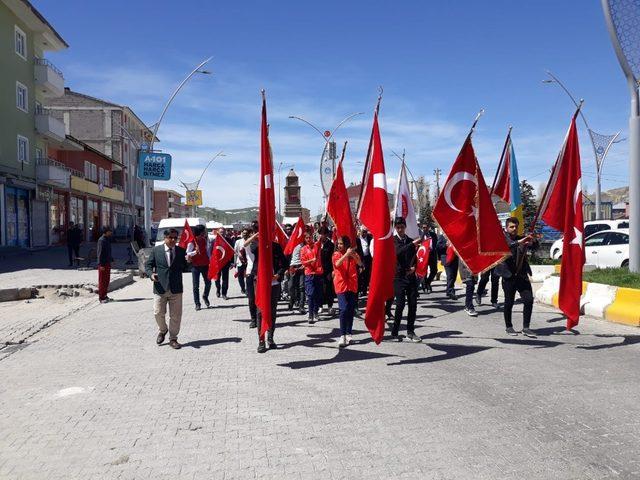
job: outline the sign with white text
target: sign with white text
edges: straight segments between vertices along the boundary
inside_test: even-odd
[[[145,151],[140,151],[138,155],[138,178],[152,180],[169,180],[171,176],[171,154]]]

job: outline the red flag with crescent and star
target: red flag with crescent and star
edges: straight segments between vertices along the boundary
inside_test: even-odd
[[[580,309],[580,299],[582,292],[582,272],[585,259],[583,236],[584,229],[583,218],[583,207],[579,145],[576,124],[577,111],[571,122],[570,127],[559,155],[547,188],[548,192],[540,208],[542,220],[551,227],[563,232],[563,245],[558,299],[559,307],[567,317],[567,330],[574,327],[579,323]]]
[[[234,250],[221,234],[217,234],[213,246],[208,269],[208,279],[218,280],[219,273],[227,264],[233,260],[234,256]]]
[[[273,243],[275,236],[275,202],[273,176],[273,165],[270,145],[268,134],[266,99],[263,91],[261,134],[261,152],[259,186],[258,239],[258,268],[256,284],[256,304],[260,311],[262,318],[260,336],[263,340],[265,332],[270,329],[273,321],[272,316],[271,304],[273,269]]]
[[[366,162],[362,193],[359,206],[358,215],[359,220],[371,232],[375,251],[372,262],[369,294],[367,300],[365,316],[365,324],[376,344],[380,343],[384,335],[385,325],[385,302],[394,296],[393,281],[396,265],[396,256],[388,202],[386,175],[378,121],[378,108],[374,114],[373,126],[368,158]]]
[[[499,221],[488,190],[474,152],[470,136],[468,136],[455,162],[433,209],[433,216],[439,224],[455,251],[473,274],[477,275],[493,267],[510,255],[504,232]]]
[[[429,258],[431,246],[431,238],[426,238],[421,244],[416,253],[416,275],[421,278],[427,277],[428,272],[429,262]]]
[[[304,241],[304,235],[306,226],[301,216],[299,218],[286,245],[284,249],[284,255],[291,255],[296,247]]]
[[[185,219],[185,224],[183,229],[180,235],[177,245],[184,249],[187,249],[188,244],[195,241],[195,236],[189,224],[188,225],[188,220]]]
[[[289,239],[280,223],[276,220],[275,225],[275,241],[284,249],[288,243]]]

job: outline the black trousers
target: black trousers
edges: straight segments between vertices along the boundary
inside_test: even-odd
[[[459,260],[457,258],[449,265],[444,267],[447,279],[446,280],[446,293],[447,295],[451,294],[455,294],[455,281],[457,277]]]
[[[335,297],[335,292],[333,283],[332,272],[327,273],[323,273],[323,294],[322,305],[326,305],[330,309],[332,308],[334,303]]]
[[[218,280],[215,280],[216,292],[219,294],[226,295],[228,291],[229,274],[230,264],[228,264],[224,267],[223,267],[219,274]]]
[[[241,265],[236,267],[238,283],[239,283],[241,290],[242,294],[246,292],[245,273],[246,269],[246,265]]]
[[[281,291],[281,286],[279,282],[278,284],[272,285],[271,290],[271,308],[272,322],[271,327],[267,333],[267,338],[273,339],[273,335],[275,330],[276,322],[277,305],[280,297]],[[260,332],[261,328],[262,316],[260,311],[258,308],[257,323],[257,329],[259,340],[260,338]]]
[[[435,278],[437,274],[437,257],[434,250],[432,251],[429,257],[429,273],[424,282],[426,286],[430,286],[432,282]]]
[[[417,284],[415,275],[410,275],[403,278],[394,278],[395,307],[394,324],[392,331],[392,335],[397,335],[399,331],[401,321],[406,301],[408,307],[407,322],[407,334],[414,333],[414,327],[417,309]]]
[[[531,284],[527,277],[519,276],[513,276],[509,278],[502,278],[502,284],[505,297],[504,312],[505,328],[512,328],[512,311],[516,292],[518,292],[523,302],[523,328],[529,328],[530,324],[533,306],[533,296]]]
[[[304,269],[300,269],[291,274],[289,280],[289,307],[297,306],[299,309],[303,309],[306,302],[305,290],[305,286],[304,282],[305,278],[304,273]]]
[[[362,257],[363,267],[358,276],[358,281],[359,293],[362,295],[366,295],[368,290],[370,279],[372,260],[372,256]]]
[[[472,309],[474,308],[473,304],[473,300],[474,288],[476,281],[477,277],[473,276],[464,281],[465,287],[465,308]]]
[[[195,305],[199,307],[200,306],[199,289],[199,279],[201,275],[204,282],[205,289],[204,287],[203,299],[208,299],[211,287],[211,281],[208,277],[208,264],[203,266],[191,266],[192,270],[193,296]]]
[[[500,278],[500,276],[495,273],[495,268],[490,269],[490,270],[483,273],[480,278],[477,289],[477,293],[482,297],[486,292],[486,288],[487,284],[491,279],[491,288],[490,303],[497,303],[498,299],[498,293]]]
[[[257,309],[255,301],[255,295],[256,281],[255,276],[250,274],[246,276],[246,290],[251,320],[256,321],[257,319]]]
[[[75,258],[80,256],[79,253],[80,245],[71,244],[67,244],[68,256],[69,262],[69,266],[73,265],[73,262]]]

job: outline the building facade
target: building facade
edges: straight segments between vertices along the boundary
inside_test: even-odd
[[[134,224],[144,225],[144,182],[137,177],[138,152],[142,145],[150,142],[152,132],[129,107],[120,105],[65,88],[62,96],[52,99],[47,107],[54,117],[63,123],[66,133],[80,140],[95,150],[109,157],[116,165],[122,165],[122,169],[112,171],[112,182],[123,187],[124,202],[115,205],[114,228],[132,228]],[[149,181],[149,204],[153,209],[153,181]]]
[[[152,220],[154,222],[158,222],[163,219],[168,218],[185,218],[190,216],[191,207],[184,204],[182,200],[185,196],[173,190],[164,190],[156,189],[154,192],[154,203],[155,207],[153,211]]]
[[[0,77],[0,168],[0,246],[32,247],[48,245],[47,227],[49,206],[47,200],[38,194],[38,184],[36,173],[38,159],[45,158],[49,148],[62,145],[66,141],[64,125],[44,107],[51,99],[64,95],[64,79],[61,71],[44,57],[44,53],[64,50],[69,46],[40,13],[27,0],[0,0],[0,63],[2,70]]]

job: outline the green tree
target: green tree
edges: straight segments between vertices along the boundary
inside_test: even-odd
[[[528,231],[532,222],[533,222],[536,214],[537,208],[533,186],[525,180],[520,181],[520,192],[521,198],[523,205],[523,214],[525,231]]]
[[[423,199],[422,205],[419,211],[419,217],[418,221],[422,224],[423,223],[433,223],[432,208],[429,197],[428,195],[425,195]]]

